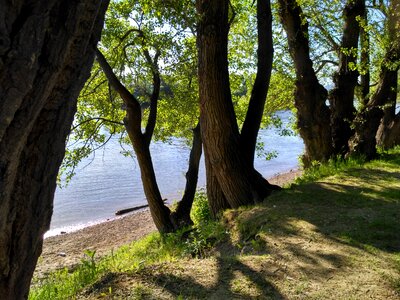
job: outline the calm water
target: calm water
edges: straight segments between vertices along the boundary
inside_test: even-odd
[[[146,202],[142,186],[139,167],[135,159],[120,155],[121,148],[117,140],[111,140],[104,150],[97,151],[95,156],[82,162],[80,167],[67,187],[56,190],[53,216],[50,231],[45,234],[48,236],[58,234],[62,231],[71,231],[112,218],[117,210],[145,204]],[[163,197],[171,201],[180,197],[185,185],[185,177],[190,149],[177,139],[172,145],[158,142],[152,144],[151,149],[153,160],[159,186]],[[279,173],[285,172],[298,167],[298,156],[303,152],[304,146],[302,140],[296,136],[281,136],[276,128],[260,131],[260,139],[264,144],[267,151],[278,151],[278,157],[268,161],[263,158],[256,158],[255,166],[267,179]],[[198,187],[205,187],[205,178],[204,161],[202,161],[199,177]],[[287,111],[280,114],[286,123],[290,115]],[[87,163],[93,159],[92,163]]]

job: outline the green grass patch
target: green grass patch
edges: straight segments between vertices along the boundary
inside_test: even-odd
[[[194,203],[195,211],[191,214],[195,221],[196,227],[192,228],[185,228],[175,233],[167,234],[162,235],[158,233],[153,233],[143,238],[128,245],[123,246],[109,255],[97,260],[95,256],[95,252],[87,250],[85,253],[85,257],[77,267],[73,270],[64,269],[53,272],[46,278],[40,281],[35,283],[29,295],[29,299],[45,300],[66,299],[72,298],[85,288],[95,283],[103,278],[108,274],[131,272],[138,272],[142,269],[150,265],[159,263],[172,262],[185,257],[206,257],[214,245],[225,238],[225,230],[220,222],[212,221],[211,215],[208,211],[204,191],[200,191],[196,196]],[[142,288],[140,285],[135,288],[137,293],[141,294]]]
[[[108,299],[294,299],[363,299],[367,296],[372,299],[399,299],[400,289],[400,147],[381,154],[378,160],[364,163],[360,160],[332,161],[324,165],[316,166],[305,172],[305,176],[281,192],[272,194],[263,204],[226,211],[223,215],[221,222],[211,222],[205,193],[198,193],[192,215],[196,225],[193,229],[165,235],[155,233],[122,248],[101,259],[96,259],[94,252],[88,252],[85,259],[74,271],[63,270],[52,273],[49,277],[33,287],[29,299],[59,299],[101,297]]]

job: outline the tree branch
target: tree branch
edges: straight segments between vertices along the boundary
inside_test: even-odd
[[[269,0],[257,0],[257,26],[258,38],[257,61],[257,72],[252,91],[246,116],[241,133],[241,143],[245,153],[248,157],[250,163],[252,164],[254,160],[254,155],[259,127],[261,122],[269,86],[272,68],[273,56],[272,21],[272,16],[270,2]]]
[[[73,131],[82,125],[95,120],[98,121],[102,121],[108,123],[124,126],[124,123],[100,117],[93,117],[88,119],[87,119],[72,127],[71,131]]]
[[[158,67],[158,59],[161,51],[157,50],[153,60],[151,57],[149,52],[146,48],[143,52],[147,61],[151,67],[153,78],[153,90],[150,99],[150,111],[145,131],[145,139],[148,145],[149,144],[153,135],[157,117],[157,107],[159,98],[161,82],[160,75]]]
[[[317,69],[315,71],[316,74],[322,70],[325,65],[329,63],[334,65],[337,66],[339,65],[338,62],[331,60],[321,60],[320,63],[321,63]]]
[[[127,89],[119,80],[116,76],[111,67],[108,63],[106,59],[101,52],[96,47],[95,51],[97,59],[99,63],[111,85],[118,93],[121,97],[127,107],[127,111],[128,119],[125,120],[129,122],[129,126],[133,126],[136,133],[141,133],[141,109],[140,104],[134,95],[130,93]]]

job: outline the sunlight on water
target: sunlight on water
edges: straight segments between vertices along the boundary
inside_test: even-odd
[[[120,153],[121,148],[117,140],[111,140],[104,150],[97,151],[95,156],[82,162],[80,168],[67,187],[56,191],[53,216],[50,230],[45,236],[58,235],[61,231],[70,232],[114,217],[115,211],[126,208],[146,204],[146,200],[143,191],[138,164],[133,158],[125,157]],[[163,198],[167,198],[170,203],[175,200],[179,200],[185,184],[185,177],[190,149],[177,139],[176,143],[168,144],[157,142],[152,144],[151,150],[159,186]],[[298,157],[304,149],[303,141],[297,136],[280,136],[278,130],[274,129],[260,130],[260,139],[264,144],[267,151],[278,151],[278,157],[268,161],[264,158],[256,157],[255,167],[264,177],[268,178],[280,173],[289,171],[298,167]],[[202,161],[199,177],[198,187],[205,187],[205,180],[204,159]],[[282,118],[287,124],[290,112],[279,112]]]

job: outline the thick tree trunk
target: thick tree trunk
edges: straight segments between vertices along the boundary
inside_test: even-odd
[[[335,87],[331,92],[329,96],[331,115],[332,141],[333,145],[333,154],[344,156],[348,151],[348,141],[353,134],[353,130],[350,128],[355,115],[354,100],[354,93],[357,83],[358,71],[350,68],[350,66],[357,63],[357,57],[358,39],[360,32],[360,24],[359,18],[365,15],[365,0],[349,0],[346,5],[343,13],[344,19],[344,23],[340,54],[339,55],[339,70],[334,76]]]
[[[254,158],[256,147],[258,133],[264,111],[264,107],[269,87],[272,68],[273,56],[272,20],[271,6],[269,0],[257,0],[257,25],[258,39],[257,62],[257,72],[255,81],[253,87],[245,120],[242,127],[240,139],[241,146],[244,154],[247,157],[249,164],[254,165]]]
[[[2,299],[27,299],[31,278],[42,247],[43,235],[49,228],[58,169],[65,151],[65,141],[70,129],[76,107],[76,98],[89,74],[94,55],[94,47],[99,38],[108,1],[80,1],[0,1],[0,17],[2,21],[0,25],[0,157],[0,294]]]
[[[209,206],[212,215],[214,219],[218,218],[221,212],[227,209],[232,208],[227,201],[219,185],[216,175],[213,170],[212,165],[209,160],[207,156],[205,156],[206,176],[207,194]]]
[[[199,64],[198,69],[200,93],[200,121],[205,155],[209,162],[221,188],[230,206],[237,207],[251,202],[253,191],[244,165],[243,159],[239,153],[239,134],[231,98],[228,69],[227,54],[228,33],[229,29],[228,20],[229,3],[225,0],[221,1],[211,0],[213,1],[197,1],[197,7],[200,18],[198,25],[197,39],[199,55]]]
[[[361,112],[357,116],[354,122],[355,126],[355,135],[349,140],[350,154],[360,155],[364,156],[368,160],[375,158],[377,154],[376,147],[376,137],[377,131],[384,113],[381,107],[388,101],[390,90],[395,88],[397,85],[397,70],[393,71],[387,69],[383,67],[385,69],[381,74],[379,86],[369,102]]]
[[[398,113],[391,123],[388,125],[386,134],[382,137],[381,144],[383,148],[388,149],[392,147],[400,145],[400,113]]]
[[[240,145],[240,137],[231,97],[228,68],[227,51],[229,26],[228,21],[229,1],[213,1],[197,0],[197,10],[200,17],[197,32],[199,86],[200,102],[200,122],[207,168],[207,176],[212,175],[217,179],[218,185],[211,179],[209,180],[215,187],[212,192],[217,192],[218,199],[209,198],[211,208],[214,214],[218,211],[214,207],[225,207],[224,198],[231,208],[262,201],[264,197],[254,182],[257,174],[242,152]],[[269,186],[268,182],[264,179],[264,186]],[[224,197],[219,192],[217,185],[222,192]],[[211,191],[208,196],[212,197]],[[220,202],[214,206],[216,201]]]
[[[400,113],[399,113],[392,118],[388,119],[385,115],[378,130],[376,138],[377,140],[377,145],[383,148],[384,149],[388,149],[398,145],[400,145]]]
[[[387,49],[381,68],[379,83],[377,88],[373,95],[367,104],[357,116],[354,122],[355,128],[355,133],[349,142],[350,151],[349,154],[361,155],[366,157],[367,160],[372,159],[377,156],[376,145],[376,136],[379,125],[384,114],[382,108],[383,106],[392,102],[394,96],[393,92],[397,90],[397,78],[400,61],[400,33],[398,27],[400,23],[400,0],[393,0],[390,4],[387,20],[388,26],[388,37],[390,42]]]
[[[279,12],[282,23],[287,34],[290,53],[295,65],[296,75],[295,107],[297,108],[297,126],[305,144],[305,153],[303,157],[303,162],[305,166],[309,166],[312,161],[326,161],[332,156],[331,133],[330,124],[326,121],[330,119],[330,113],[328,108],[325,103],[327,99],[327,91],[319,82],[316,76],[310,56],[308,33],[308,23],[304,20],[304,16],[302,10],[295,0],[279,0],[280,9]]]
[[[377,145],[384,149],[388,149],[396,145],[400,144],[400,113],[396,115],[396,111],[398,84],[397,84],[395,89],[391,89],[388,102],[384,110],[384,115],[382,119],[376,135]],[[398,78],[398,72],[397,75]]]

